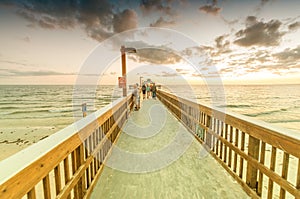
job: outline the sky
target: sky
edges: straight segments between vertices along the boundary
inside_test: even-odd
[[[52,85],[61,84],[116,84],[119,76],[121,76],[120,45],[137,48],[137,54],[127,54],[127,65],[128,79],[130,83],[139,82],[139,77],[150,78],[157,82],[177,84],[181,81],[197,84],[213,81],[220,81],[225,84],[300,84],[300,2],[296,0],[203,0],[143,0],[139,1],[127,0],[92,0],[88,1],[80,0],[51,0],[41,1],[37,0],[27,1],[23,0],[7,1],[0,1],[0,84],[48,84]]]

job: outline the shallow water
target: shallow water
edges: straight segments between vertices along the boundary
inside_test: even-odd
[[[91,113],[103,107],[118,98],[122,96],[122,89],[115,86],[79,86],[75,87],[71,86],[7,86],[1,85],[0,91],[0,160],[5,158],[45,137],[50,135],[67,126],[77,120],[82,118],[81,103],[87,103],[87,114]],[[243,86],[227,86],[223,87],[215,86],[182,86],[174,86],[163,87],[163,90],[167,88],[177,95],[196,100],[200,103],[223,109],[229,111],[238,113],[279,126],[293,130],[300,133],[300,85],[277,85]]]

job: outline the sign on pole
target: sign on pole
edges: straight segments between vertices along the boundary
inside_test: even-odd
[[[118,80],[119,88],[123,88],[126,87],[126,78],[124,77],[118,77]]]

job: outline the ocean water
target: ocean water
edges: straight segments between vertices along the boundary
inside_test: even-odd
[[[296,85],[245,85],[207,86],[169,86],[167,89],[177,95],[196,100],[200,103],[219,108],[227,111],[241,114],[257,120],[261,120],[277,126],[297,131],[300,137],[300,84]]]
[[[122,95],[122,90],[114,86],[100,86],[96,87],[90,86],[83,86],[74,88],[73,86],[0,86],[0,114],[1,124],[0,128],[12,127],[10,121],[15,120],[25,120],[30,122],[25,125],[30,126],[31,121],[42,121],[51,119],[53,125],[62,120],[67,121],[59,127],[65,126],[82,117],[81,106],[82,103],[87,103],[88,114],[101,108],[118,98]],[[194,99],[201,103],[220,108],[226,108],[226,110],[244,115],[289,129],[295,130],[300,132],[300,85],[270,85],[248,86],[223,86],[225,87],[213,86],[209,87],[200,86],[169,86],[168,89],[177,94],[184,97]]]
[[[97,87],[87,86],[76,87],[70,86],[25,86],[0,86],[0,119],[39,119],[54,118],[58,120],[61,118],[68,118],[72,119],[82,114],[82,103],[86,103],[88,113],[93,112],[108,104],[121,96],[121,90],[112,86],[101,86]]]

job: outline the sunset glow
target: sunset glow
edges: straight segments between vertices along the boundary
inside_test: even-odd
[[[142,49],[135,55],[128,55],[128,73],[132,72],[130,82],[134,83],[142,76],[176,84],[176,78],[182,78],[193,84],[203,84],[203,76],[210,78],[221,77],[224,84],[300,84],[300,2],[291,0],[279,1],[270,0],[220,1],[165,0],[131,1],[78,1],[74,4],[61,1],[47,1],[47,2],[15,0],[0,2],[0,44],[0,84],[75,84],[82,67],[93,51],[99,44],[117,34],[137,28],[149,27],[166,28],[184,35],[194,41],[197,45],[182,49],[176,53],[166,51],[171,44],[163,43],[165,38],[160,38],[162,42],[161,46],[152,46],[148,43],[151,48],[163,48],[163,50],[152,49]],[[100,78],[97,73],[90,72],[86,74],[87,84],[101,81],[101,84],[116,84],[117,77],[121,75],[120,58],[116,57]],[[179,56],[202,56],[204,53],[208,57],[205,61],[194,67]],[[131,37],[131,47],[138,48],[138,42],[147,42],[140,38],[133,42]],[[150,65],[145,71],[135,72],[141,65]],[[170,69],[160,70],[158,66],[163,66]],[[211,67],[215,67],[219,71],[211,71]],[[195,73],[195,67],[200,70]]]

